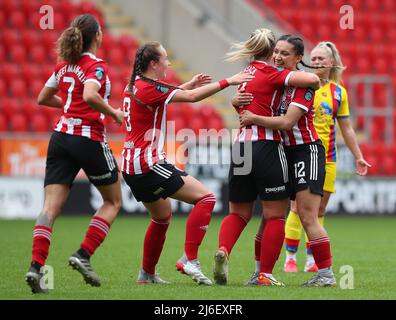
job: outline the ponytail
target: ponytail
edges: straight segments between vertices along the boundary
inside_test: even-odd
[[[100,30],[99,24],[95,17],[89,14],[81,15],[74,19],[69,28],[66,29],[61,35],[57,42],[57,46],[58,60],[63,60],[70,64],[76,64],[80,58],[81,54],[82,53],[89,50],[96,35]]]
[[[81,32],[79,28],[71,26],[64,31],[58,41],[58,55],[60,59],[66,61],[71,64],[75,64],[80,58],[82,52],[83,44],[83,37]]]
[[[275,36],[273,32],[268,29],[263,28],[261,29],[257,29],[252,33],[250,37],[247,41],[233,44],[232,47],[234,50],[226,54],[226,61],[234,62],[240,60],[247,58],[252,59],[262,58],[268,60],[272,56],[273,50],[275,46]]]

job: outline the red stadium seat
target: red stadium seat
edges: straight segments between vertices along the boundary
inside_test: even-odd
[[[9,60],[13,62],[13,63],[20,64],[24,63],[26,60],[27,56],[25,48],[23,45],[18,44],[11,47],[10,52]]]
[[[61,34],[56,31],[52,30],[44,30],[42,33],[42,41],[43,41],[40,45],[42,48],[44,44],[44,49],[48,51],[53,50],[56,48],[56,43],[60,35]]]
[[[41,67],[41,66],[34,64],[30,64],[26,63],[21,65],[21,74],[24,80],[28,82],[29,81],[32,79],[41,79],[42,81],[46,81],[47,79],[44,80],[43,75],[43,71]]]
[[[207,119],[209,119],[217,116],[217,112],[212,105],[207,104],[203,104],[198,107],[198,113],[203,117]]]
[[[219,131],[224,128],[224,123],[222,119],[218,117],[212,117],[207,120],[207,125],[208,129],[214,129],[218,131]]]
[[[186,128],[190,128],[189,127],[184,118],[180,116],[177,116],[173,119],[167,121],[174,121],[175,127],[175,134],[178,134],[179,131]]]
[[[22,42],[26,49],[26,50],[30,50],[34,45],[41,43],[42,39],[41,34],[42,33],[38,31],[33,29],[27,29],[29,30],[24,30],[24,32],[22,34]]]
[[[16,30],[8,28],[9,29],[3,29],[2,32],[1,39],[2,37],[2,42],[5,47],[6,50],[10,50],[11,47],[16,44],[20,41],[20,34],[18,30]]]
[[[19,8],[19,3],[18,1],[10,0],[2,0],[1,3],[1,10],[5,12],[6,16],[8,16],[13,12],[17,11]]]
[[[373,44],[374,43],[379,43],[383,41],[384,37],[384,30],[377,26],[375,27],[373,27],[370,31],[369,36]]]
[[[366,1],[364,2],[365,6],[365,9],[369,12],[377,12],[380,7],[380,2],[376,1]]]
[[[107,51],[107,55],[110,64],[118,65],[122,65],[126,63],[127,61],[126,56],[125,56],[123,51],[122,48],[116,47],[114,48],[113,48],[109,51]]]
[[[34,114],[37,113],[43,113],[41,109],[43,107],[38,106],[36,99],[32,98],[26,98],[21,102],[22,112],[28,117],[26,118],[31,119]]]
[[[28,122],[26,116],[22,113],[15,113],[17,114],[13,114],[10,118],[10,125],[11,131],[16,132],[27,132],[28,130]]]
[[[30,118],[31,130],[34,132],[48,132],[49,130],[49,125],[48,120],[44,114],[42,113],[36,113]]]
[[[30,90],[27,92],[29,93],[31,97],[37,97],[44,86],[45,84],[46,83],[39,79],[33,79],[30,83]]]
[[[9,26],[12,28],[19,29],[23,29],[27,27],[28,21],[25,16],[25,14],[21,11],[14,11],[16,12],[11,12],[9,16],[8,15],[9,22]]]
[[[20,10],[24,12],[25,16],[25,17],[29,17],[29,15],[33,12],[39,12],[40,7],[42,4],[37,1],[27,0],[22,0],[20,6]]]
[[[47,63],[48,61],[48,51],[41,45],[37,45],[33,47],[30,52],[30,61],[34,63],[41,64]]]
[[[195,108],[192,104],[186,103],[184,103],[177,106],[176,105],[178,115],[182,116],[185,120],[187,124],[190,124],[195,118],[197,114],[197,112]]]
[[[320,24],[316,30],[316,32],[319,38],[322,41],[332,40],[332,37],[334,33],[333,27],[332,29],[329,25],[324,24]]]
[[[6,118],[9,118],[13,113],[18,112],[20,111],[19,106],[18,99],[13,98],[8,96],[4,96],[0,98],[0,114],[4,114]]]
[[[0,28],[3,30],[5,28],[7,19],[6,18],[5,12],[1,10],[0,11]]]
[[[373,121],[371,129],[371,140],[375,143],[377,143],[381,141],[384,141],[384,133],[385,123],[384,118],[380,117],[375,117],[373,120]]]
[[[61,32],[68,27],[70,23],[66,19],[66,17],[63,12],[59,12],[59,13],[55,11],[54,18],[54,30]]]
[[[6,55],[4,47],[1,45],[0,46],[0,61],[5,61],[6,59]]]
[[[6,83],[4,79],[0,78],[0,97],[4,96],[8,94],[8,91]]]
[[[6,115],[4,115],[0,113],[0,132],[7,132],[8,130],[8,122],[5,116]]]
[[[384,175],[385,176],[391,176],[396,174],[396,163],[393,157],[393,155],[389,154],[387,154],[381,159],[380,164],[381,162],[380,169],[380,173]]]
[[[388,61],[382,58],[379,58],[375,60],[374,65],[374,70],[376,74],[388,74],[389,72],[389,68]]]
[[[204,120],[200,117],[197,117],[193,119],[195,120],[189,123],[189,127],[193,130],[196,135],[198,135],[200,129],[206,129],[207,126]]]
[[[126,56],[130,57],[130,52],[134,50],[133,49],[137,50],[139,46],[139,43],[133,36],[124,34],[119,37],[118,41],[121,46],[126,54]]]
[[[396,8],[396,4],[394,0],[384,0],[382,1],[381,2],[383,7],[383,11],[386,12],[395,12]]]
[[[353,65],[355,73],[362,74],[370,73],[372,67],[370,63],[366,57],[361,57],[355,62],[357,63]]]
[[[20,78],[16,78],[11,81],[9,86],[10,92],[9,92],[11,96],[18,98],[24,97],[28,91],[28,89],[24,80]]]

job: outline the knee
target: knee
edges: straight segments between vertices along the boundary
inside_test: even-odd
[[[113,206],[115,210],[119,211],[121,209],[122,205],[122,201],[121,197],[117,197],[115,200],[114,198],[112,202],[112,206]]]
[[[309,214],[305,214],[304,210],[299,210],[299,216],[302,224],[305,228],[308,227],[312,226],[316,223],[317,219],[317,216],[314,216]]]
[[[119,195],[113,197],[111,198],[103,200],[105,201],[103,202],[110,206],[111,206],[113,210],[118,212],[121,208],[122,204],[122,200],[121,196],[117,196]]]
[[[216,197],[213,193],[209,193],[204,196],[198,199],[195,203],[195,205],[204,205],[211,206],[212,211],[216,203]]]
[[[51,228],[52,228],[53,225],[55,221],[56,217],[59,213],[49,211],[45,209],[39,214],[39,215],[36,220],[36,225],[45,226]]]

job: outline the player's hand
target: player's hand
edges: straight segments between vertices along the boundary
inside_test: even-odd
[[[121,126],[123,122],[124,118],[124,112],[120,109],[115,109],[113,115],[112,113],[112,117],[115,121],[118,126]]]
[[[367,174],[368,170],[371,166],[369,163],[362,158],[356,160],[356,174],[360,175],[361,176],[365,176]]]
[[[246,73],[240,72],[242,73],[235,74],[235,75],[231,77],[226,79],[230,85],[238,85],[244,82],[248,82],[252,81],[255,77],[254,76],[247,73]]]
[[[192,88],[197,88],[210,83],[211,81],[212,83],[212,77],[209,75],[203,73],[199,73],[201,74],[198,74],[193,77],[190,82],[192,86]]]
[[[250,125],[254,123],[254,117],[255,115],[251,112],[247,110],[243,110],[239,115],[240,127],[244,127]]]
[[[253,98],[253,95],[250,93],[238,92],[232,99],[232,105],[237,108],[239,107],[240,108],[244,106],[248,105],[252,102]]]

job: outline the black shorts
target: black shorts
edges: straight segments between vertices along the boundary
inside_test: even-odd
[[[130,188],[137,201],[148,202],[153,202],[161,198],[165,199],[178,191],[184,184],[182,176],[187,176],[187,173],[177,168],[171,164],[164,162],[166,163],[156,164],[152,167],[150,172],[141,174],[131,175],[123,172],[124,179]]]
[[[291,200],[295,200],[296,193],[309,188],[312,193],[323,196],[323,189],[325,177],[325,169],[326,163],[325,154],[325,150],[321,142],[319,141],[308,144],[284,147],[286,152],[289,164],[289,174],[291,185]]]
[[[261,200],[265,200],[269,201],[286,199],[290,196],[290,192],[287,161],[283,147],[278,141],[256,141],[248,143],[238,143],[233,145],[230,170],[229,173],[229,201],[234,202],[251,202],[256,200],[258,195]]]
[[[95,141],[85,137],[65,134],[66,133],[54,132],[51,137],[48,148],[46,164],[46,171],[45,175],[44,186],[52,184],[66,184],[71,186],[80,169],[83,169],[92,184],[97,186],[114,184],[118,179],[118,166],[111,150],[108,146],[106,142]]]

